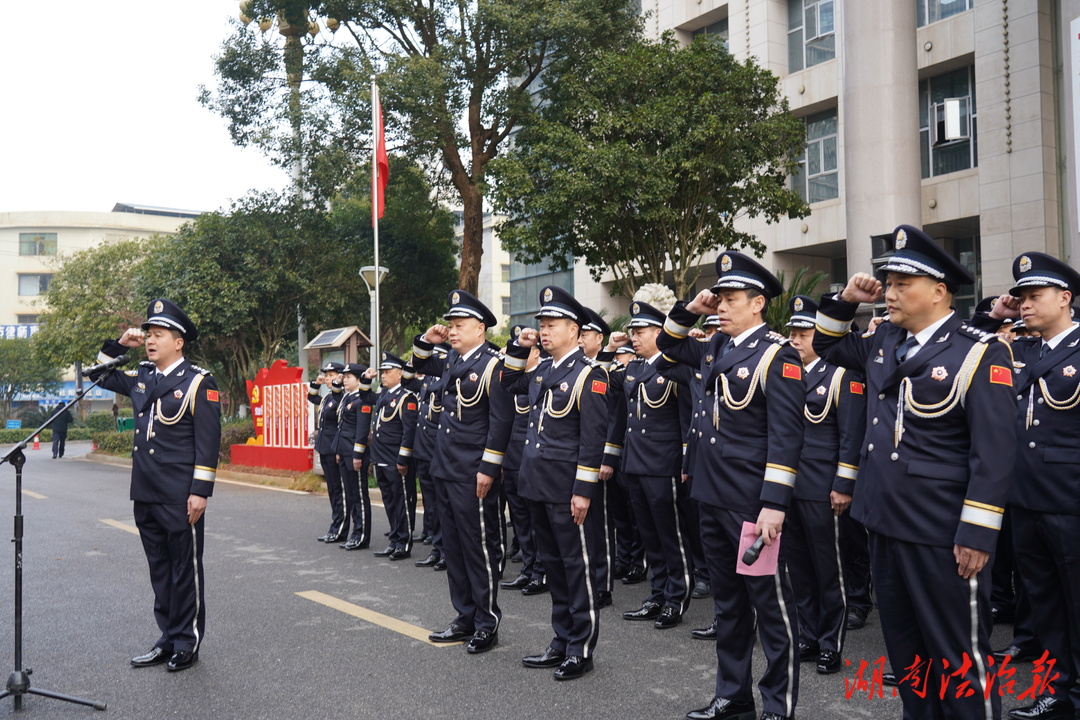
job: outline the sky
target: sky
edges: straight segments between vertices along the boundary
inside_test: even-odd
[[[30,14],[0,41],[0,139],[4,146],[0,162],[0,212],[51,210],[109,211],[118,202],[207,211],[225,207],[252,189],[282,188],[288,184],[287,172],[272,165],[258,150],[236,148],[230,140],[225,120],[197,103],[199,84],[214,88],[213,57],[230,31],[228,20],[239,15],[238,3],[231,0],[105,0],[53,0],[41,6],[47,12]]]

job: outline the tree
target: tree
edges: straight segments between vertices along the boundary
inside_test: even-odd
[[[717,248],[748,248],[760,255],[765,247],[751,235],[735,228],[739,218],[762,217],[773,223],[781,217],[804,217],[809,207],[786,184],[806,139],[803,124],[791,115],[773,74],[750,61],[739,63],[714,36],[701,36],[684,49],[668,34],[656,41],[638,41],[618,51],[599,51],[565,72],[543,92],[543,106],[516,135],[513,151],[494,162],[496,208],[510,216],[499,232],[503,244],[525,262],[547,261],[564,270],[567,256],[583,258],[597,280],[608,269],[616,274],[617,291],[630,298],[639,284],[673,282],[676,295],[683,298],[697,280],[702,255]]]
[[[60,382],[60,373],[54,366],[43,360],[35,338],[29,339],[0,339],[0,418],[7,419],[12,417],[12,407],[16,396],[21,394],[52,391],[58,387]]]
[[[785,333],[792,314],[789,305],[791,298],[797,295],[807,295],[812,296],[817,288],[828,278],[828,274],[820,271],[811,273],[808,267],[802,266],[797,268],[788,283],[784,270],[777,271],[776,276],[781,285],[785,288],[781,295],[770,300],[765,312],[764,319],[769,326],[778,332]]]
[[[41,328],[34,338],[45,361],[53,367],[67,367],[77,362],[93,361],[104,339],[119,337],[125,329],[144,319],[148,298],[138,292],[132,279],[138,275],[140,266],[149,250],[164,241],[161,237],[147,240],[128,240],[105,244],[60,258],[45,298],[45,308],[40,317]]]
[[[302,57],[304,85],[296,75],[297,53],[280,56],[272,40],[240,27],[225,43],[215,67],[220,80],[216,94],[204,90],[201,101],[229,120],[233,140],[241,145],[255,145],[279,158],[283,165],[303,157],[305,191],[315,199],[332,197],[351,168],[368,158],[358,158],[371,131],[368,86],[370,75],[379,73],[388,128],[414,158],[439,161],[463,208],[463,232],[459,286],[475,293],[483,252],[483,216],[488,164],[499,154],[510,134],[535,110],[532,96],[543,78],[559,77],[595,48],[619,48],[631,41],[638,31],[638,3],[633,0],[485,0],[476,3],[457,0],[253,0],[244,10],[252,18],[278,17],[291,32],[315,16],[340,29],[326,44],[310,43]],[[303,123],[296,124],[296,112],[303,113]],[[285,70],[285,59],[292,57],[292,67]]]

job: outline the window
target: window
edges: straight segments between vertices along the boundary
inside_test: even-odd
[[[510,282],[510,264],[506,264],[501,264],[501,282]]]
[[[835,24],[833,0],[788,0],[788,45],[789,55],[788,72],[795,72],[835,58]]]
[[[927,178],[962,170],[977,166],[977,120],[975,96],[974,68],[971,66],[920,81],[920,127],[921,177]]]
[[[57,255],[57,233],[19,233],[19,252],[20,256]]]
[[[793,178],[793,189],[797,192],[809,203],[838,198],[838,148],[837,115],[835,109],[806,117],[807,139],[806,148],[800,160],[800,169]]]
[[[39,315],[35,314],[17,314],[17,324],[37,324],[39,320]]]
[[[973,5],[973,0],[916,0],[917,12],[917,26],[921,27],[928,24],[953,16],[971,9]]]
[[[729,22],[728,18],[724,18],[697,30],[693,31],[693,38],[704,35],[717,36],[721,38],[725,49],[729,51]]]
[[[508,296],[504,296],[501,298],[502,310],[502,316],[509,316],[511,313],[511,298]]]
[[[36,296],[45,294],[47,292],[52,275],[50,274],[19,274],[19,296]]]

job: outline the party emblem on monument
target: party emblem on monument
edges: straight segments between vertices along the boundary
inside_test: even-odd
[[[724,255],[721,260],[721,269],[723,272],[727,272],[731,270],[732,266],[732,261],[728,255]]]

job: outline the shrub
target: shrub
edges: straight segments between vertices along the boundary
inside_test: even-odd
[[[110,411],[96,411],[89,414],[84,425],[94,431],[101,431],[116,430],[116,422]]]
[[[226,423],[222,427],[221,442],[219,454],[219,463],[231,463],[231,446],[235,444],[245,444],[247,439],[254,436],[254,426],[251,418],[232,420]]]
[[[134,441],[134,431],[118,432],[97,432],[93,433],[93,439],[97,444],[98,452],[125,457],[130,457]]]

